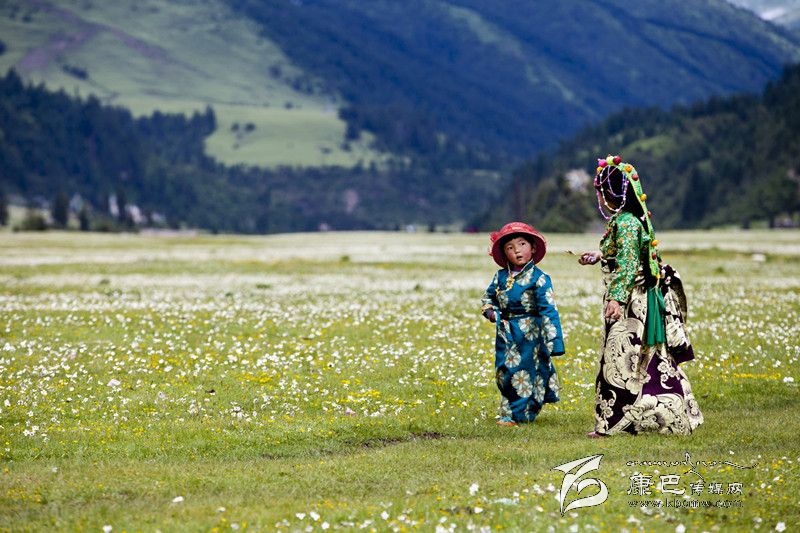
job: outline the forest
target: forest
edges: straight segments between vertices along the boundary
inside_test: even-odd
[[[26,85],[13,70],[0,80],[0,196],[5,200],[20,198],[32,206],[51,210],[66,203],[81,217],[85,229],[126,229],[137,225],[200,228],[215,232],[265,233],[329,229],[393,229],[411,224],[438,225],[462,222],[483,208],[485,197],[500,184],[502,174],[452,164],[467,161],[465,153],[440,160],[435,157],[391,158],[381,166],[264,169],[220,164],[205,154],[203,141],[217,126],[212,108],[188,117],[157,112],[146,118],[134,118],[126,109],[101,105],[96,98],[79,99],[38,86]]]
[[[755,221],[766,221],[769,226],[798,224],[800,212],[800,65],[785,68],[781,78],[768,84],[761,95],[714,97],[695,104],[664,110],[658,108],[626,109],[584,130],[555,149],[517,167],[509,185],[498,198],[514,198],[513,202],[498,202],[474,221],[476,226],[490,228],[509,218],[528,219],[546,231],[581,231],[597,218],[595,193],[589,182],[599,157],[618,153],[637,168],[658,228],[705,228],[724,225],[748,227]],[[585,176],[584,187],[570,186],[568,175],[577,173]]]
[[[778,76],[784,63],[798,60],[799,39],[723,2],[684,2],[677,0],[639,0],[634,11],[622,0],[590,0],[522,2],[499,0],[409,0],[399,3],[388,0],[274,0],[225,0],[229,6],[259,24],[265,37],[278,44],[294,63],[319,82],[321,92],[341,95],[345,101],[341,116],[348,122],[353,137],[363,130],[375,134],[379,148],[402,154],[440,152],[441,146],[470,151],[473,164],[486,164],[487,160],[521,160],[574,135],[582,128],[626,107],[670,106],[676,103],[688,104],[713,95],[757,91],[769,80]],[[731,27],[748,29],[731,33]]]
[[[263,233],[318,230],[397,229],[411,224],[433,228],[489,229],[510,218],[527,219],[546,231],[583,231],[598,220],[590,180],[597,157],[619,153],[638,168],[659,228],[701,228],[725,225],[746,226],[764,220],[771,226],[796,223],[800,207],[800,66],[792,66],[758,95],[718,97],[668,110],[656,108],[626,109],[578,133],[575,137],[508,171],[498,161],[444,144],[436,151],[417,153],[412,157],[392,157],[380,166],[258,169],[251,167],[222,165],[205,155],[203,141],[217,126],[212,108],[188,117],[157,112],[148,117],[135,118],[125,109],[101,105],[96,98],[80,99],[25,83],[12,71],[0,80],[0,220],[7,217],[7,203],[13,199],[52,211],[54,226],[65,226],[70,210],[85,230],[132,229],[137,226],[191,227],[216,232]]]

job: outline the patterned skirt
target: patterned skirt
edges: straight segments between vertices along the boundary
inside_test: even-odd
[[[689,434],[704,420],[686,375],[678,364],[693,359],[693,351],[685,329],[686,299],[678,273],[668,265],[663,265],[660,291],[664,295],[666,342],[650,346],[644,346],[645,326],[648,304],[643,272],[639,272],[628,303],[623,309],[620,320],[605,320],[604,337],[599,370],[596,383],[595,431],[604,434],[655,432],[666,434]],[[612,273],[605,261],[602,268],[607,287]],[[606,292],[603,310],[609,299]]]

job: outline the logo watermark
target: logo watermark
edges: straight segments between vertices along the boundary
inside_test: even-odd
[[[724,467],[737,470],[747,470],[755,468],[759,463],[743,466],[727,460],[693,461],[688,451],[682,460],[626,461],[626,467],[667,467],[667,473],[661,474],[657,469],[652,475],[635,471],[629,477],[629,484],[625,494],[629,497],[628,507],[657,508],[707,508],[726,509],[743,507],[744,484],[740,481],[713,479],[707,481],[697,468]],[[572,510],[601,505],[608,500],[609,492],[605,483],[600,479],[585,476],[589,473],[599,469],[603,454],[598,454],[577,459],[552,468],[565,474],[557,496],[562,516]],[[597,487],[597,492],[589,496],[580,497],[581,493],[591,487]],[[573,488],[579,497],[569,501],[567,497]]]
[[[581,477],[590,472],[598,469],[604,454],[599,454],[586,457],[557,466],[552,469],[561,471],[565,474],[558,496],[562,516],[567,512],[573,509],[600,505],[608,499],[608,489],[604,482],[595,478],[588,478],[578,481]],[[571,501],[565,508],[564,504],[569,491],[574,486],[578,495],[585,489],[595,485],[599,488],[598,492],[591,496],[576,499]]]
[[[706,508],[727,509],[743,507],[743,483],[739,481],[729,481],[723,482],[718,479],[707,480],[696,467],[712,468],[724,466],[739,470],[753,469],[757,466],[757,462],[749,466],[743,466],[727,460],[693,461],[689,452],[685,452],[684,460],[627,461],[627,467],[685,467],[684,471],[678,474],[671,473],[658,475],[656,483],[654,474],[647,474],[636,471],[629,477],[630,483],[626,493],[631,500],[627,501],[630,507],[665,508]],[[662,498],[656,497],[652,490],[657,490]]]

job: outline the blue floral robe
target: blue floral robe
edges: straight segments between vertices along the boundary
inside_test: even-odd
[[[519,273],[510,279],[510,271],[503,269],[497,272],[482,299],[483,309],[494,308],[496,319],[495,365],[497,385],[501,393],[500,417],[509,417],[518,422],[533,422],[544,404],[559,401],[559,382],[551,357],[564,354],[564,347],[561,326],[550,277],[531,262]]]

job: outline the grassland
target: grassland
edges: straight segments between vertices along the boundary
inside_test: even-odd
[[[369,137],[353,143],[348,151],[342,149],[346,124],[338,118],[339,96],[327,93],[318,81],[297,68],[274,43],[263,37],[256,25],[216,1],[169,2],[162,0],[134,2],[88,2],[84,0],[21,1],[13,0],[0,4],[0,33],[8,49],[0,58],[0,72],[15,67],[26,79],[82,96],[95,95],[107,103],[125,106],[137,115],[147,115],[155,111],[189,113],[212,106],[217,114],[220,127],[208,140],[208,153],[226,164],[313,166],[321,163],[349,165],[376,160],[379,156],[368,148]],[[253,131],[244,136],[231,129],[234,123],[254,125]],[[76,68],[88,74],[85,78],[74,74]]]
[[[550,235],[550,252],[541,265],[552,276],[567,339],[567,353],[556,362],[563,388],[561,403],[546,407],[535,424],[509,429],[493,424],[498,398],[492,374],[493,327],[478,316],[479,298],[494,269],[485,251],[485,236],[360,233],[281,235],[268,237],[41,234],[0,233],[0,530],[173,531],[463,530],[560,531],[770,531],[795,525],[800,517],[798,386],[800,371],[800,232],[661,233],[665,259],[681,271],[689,295],[691,332],[698,358],[685,366],[705,415],[705,424],[689,437],[646,436],[590,440],[583,435],[592,428],[601,292],[599,273],[564,252],[593,248],[597,235]],[[698,479],[683,466],[631,466],[630,461],[682,461],[688,452],[693,461],[728,461],[751,468],[742,471],[726,465],[696,467],[707,483],[742,484],[742,495],[689,494],[682,501],[728,502],[735,507],[686,509],[639,507],[637,497],[627,494],[633,475],[681,475],[681,488]],[[599,469],[589,474],[607,484],[609,496],[605,504],[561,514],[556,496],[564,476],[552,467],[593,454],[604,454]],[[665,499],[654,483],[650,500]]]

